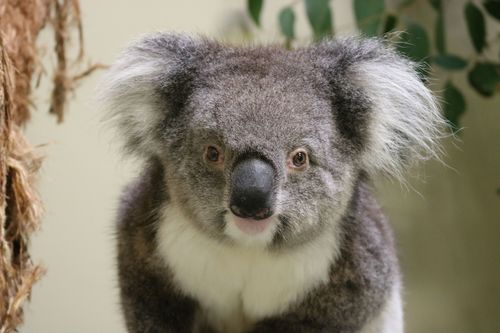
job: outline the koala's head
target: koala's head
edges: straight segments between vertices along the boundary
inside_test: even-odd
[[[359,174],[381,171],[396,175],[411,162],[432,155],[442,122],[433,96],[421,82],[412,64],[380,41],[354,38],[322,42],[310,47],[290,51],[277,47],[234,47],[203,39],[171,34],[154,34],[139,41],[128,48],[112,69],[103,88],[105,100],[125,138],[127,150],[137,156],[160,160],[165,169],[166,179],[157,180],[165,183],[171,200],[195,226],[212,237],[240,243],[256,243],[274,246],[292,246],[309,240],[336,224],[345,212]]]

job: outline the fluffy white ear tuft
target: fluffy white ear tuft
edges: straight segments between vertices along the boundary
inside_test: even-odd
[[[176,102],[168,99],[183,97],[176,93],[183,88],[178,86],[184,84],[188,79],[191,64],[189,63],[196,55],[201,41],[188,36],[173,34],[155,33],[146,36],[133,43],[121,54],[116,62],[108,72],[98,89],[100,104],[107,110],[106,120],[112,120],[116,125],[121,135],[125,140],[125,147],[128,152],[140,156],[145,157],[161,153],[160,141],[163,133],[165,122],[173,111],[171,107]]]
[[[361,161],[364,168],[370,172],[376,172],[381,171],[401,178],[403,169],[408,167],[416,161],[431,158],[439,158],[441,150],[438,141],[443,137],[447,122],[442,118],[436,98],[420,79],[413,63],[393,53],[389,58],[382,57],[363,61],[353,65],[352,72],[356,84],[361,87],[372,104],[372,111],[369,115],[367,145],[364,150]]]

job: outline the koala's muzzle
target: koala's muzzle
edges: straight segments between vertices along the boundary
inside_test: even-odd
[[[269,217],[273,214],[272,208],[274,201],[274,178],[275,174],[274,169],[271,164],[261,159],[251,157],[241,161],[236,164],[232,173],[231,184],[230,209],[237,216],[243,218],[251,218],[259,220]]]

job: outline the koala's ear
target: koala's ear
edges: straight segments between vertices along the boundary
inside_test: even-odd
[[[161,153],[161,140],[164,135],[165,124],[181,110],[191,91],[199,62],[207,51],[208,42],[200,38],[194,38],[184,35],[156,33],[144,37],[130,45],[122,54],[105,76],[103,82],[99,87],[100,102],[106,110],[110,120],[114,120],[125,141],[126,151],[140,156],[149,156]]]
[[[439,147],[438,140],[442,137],[446,123],[441,116],[437,102],[431,91],[426,87],[419,77],[415,64],[400,55],[382,41],[374,39],[347,38],[334,41],[325,41],[314,47],[316,62],[328,83],[332,100],[334,117],[340,133],[350,145],[350,150],[359,155],[361,166],[371,173],[380,171],[394,175],[400,176],[403,169],[415,161],[432,157],[438,157]]]

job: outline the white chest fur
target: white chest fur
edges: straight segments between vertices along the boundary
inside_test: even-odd
[[[317,240],[287,253],[273,254],[263,249],[225,245],[209,238],[193,226],[175,206],[168,206],[165,211],[165,217],[160,226],[158,236],[159,252],[173,273],[175,281],[182,291],[199,301],[205,311],[204,316],[221,331],[232,332],[239,332],[247,325],[259,319],[285,311],[293,302],[299,299],[314,287],[327,281],[329,268],[338,253],[338,242],[334,233],[325,233]]]

